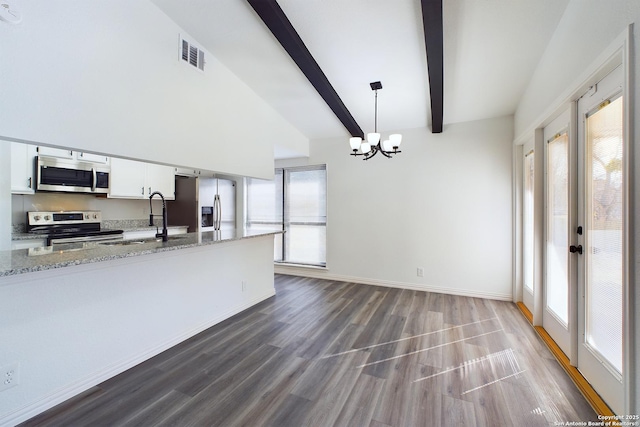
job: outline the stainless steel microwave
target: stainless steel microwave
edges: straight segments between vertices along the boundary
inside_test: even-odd
[[[85,193],[105,194],[109,192],[110,176],[110,168],[108,165],[85,162],[69,159],[65,159],[43,156],[37,156],[37,183],[36,190],[41,191],[76,192]]]

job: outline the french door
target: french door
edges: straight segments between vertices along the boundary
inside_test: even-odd
[[[535,156],[526,146],[523,152],[523,302],[530,308],[542,305],[542,326],[615,413],[623,414],[623,322],[624,292],[628,266],[626,245],[627,235],[626,164],[627,148],[624,137],[623,71],[621,65],[595,85],[575,103],[543,129],[544,156]],[[534,203],[534,163],[544,161],[544,231],[534,230],[534,212],[541,208]],[[538,291],[533,285],[535,253],[532,248],[537,235],[543,239],[543,263],[542,298],[535,298]]]
[[[522,282],[523,286],[523,291],[522,298],[524,304],[532,314],[534,310],[535,264],[535,159],[534,142],[533,140],[523,145],[523,181],[522,186],[523,190],[522,199],[522,249],[522,255],[523,265],[522,270],[523,278]]]
[[[575,166],[572,160],[574,138],[570,133],[571,114],[569,109],[544,128],[545,156],[545,233],[544,260],[545,264],[542,325],[566,355],[571,354],[571,339],[570,332],[575,314],[571,302],[576,289],[575,260],[569,257],[569,231],[575,222],[575,195],[573,191]]]
[[[623,68],[619,66],[578,101],[578,226],[570,236],[572,257],[577,259],[577,267],[579,303],[578,307],[577,368],[616,413],[623,414],[623,298],[627,264],[626,257],[626,214],[627,204],[625,188],[627,143],[624,139],[623,100],[622,86],[623,78]]]

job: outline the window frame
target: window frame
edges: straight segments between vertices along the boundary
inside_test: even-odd
[[[273,181],[275,186],[280,185],[281,200],[277,201],[281,203],[281,220],[277,221],[278,215],[274,215],[274,221],[250,221],[249,207],[250,181],[256,178],[245,179],[245,216],[243,225],[246,231],[252,225],[263,225],[275,227],[278,226],[282,233],[279,243],[277,237],[274,242],[274,262],[278,265],[327,269],[327,258],[326,254],[327,244],[327,239],[326,235],[328,228],[328,173],[326,164],[313,165],[290,167],[283,167],[275,168]],[[288,198],[290,199],[290,191],[288,190],[287,179],[290,173],[301,172],[305,171],[324,171],[324,189],[325,193],[324,208],[324,222],[291,221],[289,211],[287,208]],[[291,225],[314,226],[324,227],[325,232],[324,243],[324,261],[317,263],[308,263],[290,260],[286,258],[287,252],[287,240],[285,234]],[[278,243],[280,245],[279,256],[275,255]]]

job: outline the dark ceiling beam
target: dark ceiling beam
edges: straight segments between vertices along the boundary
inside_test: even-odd
[[[421,0],[423,22],[427,62],[430,91],[432,123],[432,133],[441,133],[443,129],[443,24],[442,0]]]
[[[364,133],[340,98],[292,25],[280,7],[276,0],[247,0],[280,43],[341,122],[352,136],[364,137]]]

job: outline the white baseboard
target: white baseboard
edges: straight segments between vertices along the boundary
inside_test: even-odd
[[[315,278],[338,281],[405,289],[430,292],[471,297],[505,301],[512,301],[512,295],[508,293],[480,292],[475,290],[448,288],[435,286],[401,282],[378,280],[367,278],[331,274],[328,270],[309,269],[302,267],[279,266],[275,264],[274,273],[279,274]]]
[[[184,333],[132,358],[118,362],[82,379],[68,385],[26,406],[4,415],[0,419],[0,427],[12,427],[33,417],[91,388],[145,361],[219,323],[269,298],[275,295],[275,289],[272,289],[269,293],[232,309]]]

